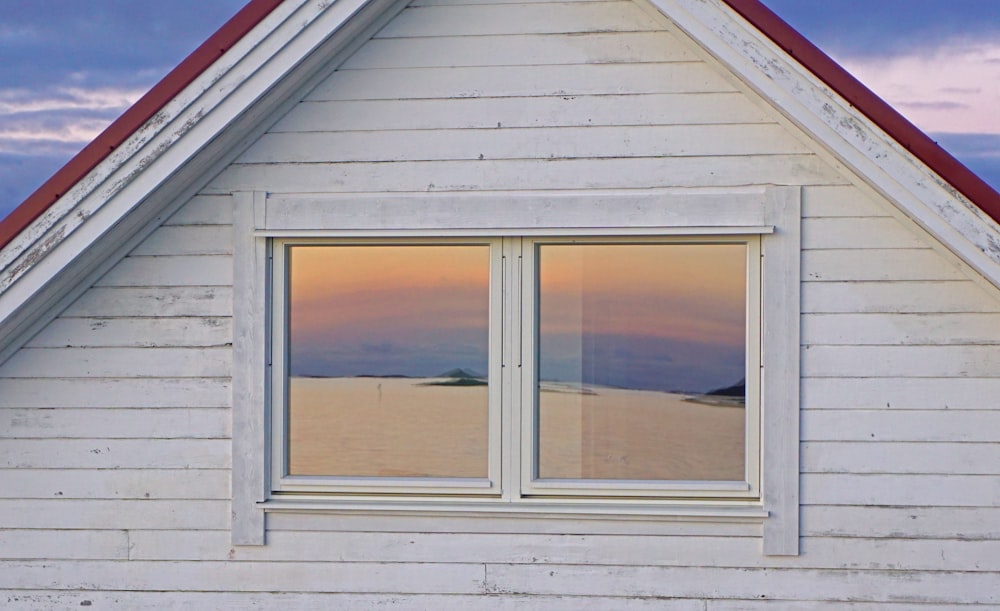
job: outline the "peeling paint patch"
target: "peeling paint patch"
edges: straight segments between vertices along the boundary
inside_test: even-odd
[[[34,246],[23,255],[17,264],[10,268],[5,272],[3,281],[0,281],[0,290],[4,290],[10,286],[28,270],[45,257],[46,254],[59,242],[63,239],[66,233],[66,227],[62,226],[42,242]]]

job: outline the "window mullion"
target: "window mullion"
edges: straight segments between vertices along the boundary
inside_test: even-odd
[[[520,427],[521,343],[519,335],[521,322],[520,289],[520,276],[521,238],[505,236],[502,240],[503,263],[502,286],[503,355],[502,359],[501,396],[503,431],[501,440],[503,457],[502,480],[503,499],[509,502],[517,499],[520,488]]]

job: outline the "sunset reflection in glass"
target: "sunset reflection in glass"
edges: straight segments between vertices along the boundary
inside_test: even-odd
[[[402,477],[487,478],[488,460],[488,354],[490,247],[483,245],[304,245],[288,247],[288,474],[357,477]]]
[[[665,480],[741,481],[745,478],[747,244],[643,243],[559,243],[538,245],[538,292],[537,477],[544,479]]]

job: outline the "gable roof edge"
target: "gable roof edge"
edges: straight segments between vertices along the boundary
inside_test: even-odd
[[[895,111],[756,0],[646,0],[794,124],[814,138],[839,162],[896,206],[903,213],[967,263],[994,286],[1000,287],[1000,226],[990,211],[1000,212],[1000,196]],[[854,90],[856,103],[872,105],[877,99],[885,120],[894,119],[888,127],[903,131],[932,148],[976,179],[987,202],[982,206],[956,187],[939,167],[908,148],[864,111],[873,109],[861,108],[840,94],[824,77],[823,70],[837,72]],[[816,69],[788,51],[734,7],[737,3],[748,13],[748,7],[767,12],[775,22],[763,25],[777,28],[777,21],[812,50],[814,64],[821,56],[826,64]]]
[[[284,0],[169,100],[115,149],[106,153],[97,165],[0,250],[0,364],[61,308],[70,304],[141,234],[151,232],[177,197],[192,190],[188,180],[207,180],[227,155],[223,151],[248,143],[252,133],[232,126],[268,117],[279,108],[283,95],[311,84],[332,59],[342,61],[351,53],[355,43],[373,32],[403,0]],[[200,158],[207,163],[189,163]]]
[[[286,0],[251,0],[246,5],[95,138],[30,195],[6,217],[0,220],[0,251],[19,234],[29,226],[153,117]]]
[[[852,105],[863,113],[887,134],[944,179],[996,221],[1000,223],[1000,193],[968,168],[830,57],[758,0],[721,0],[745,19]]]

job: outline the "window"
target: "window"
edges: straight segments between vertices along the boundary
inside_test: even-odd
[[[309,196],[244,193],[234,194],[233,539],[236,544],[263,544],[266,511],[376,511],[506,516],[594,515],[642,519],[761,520],[766,554],[798,552],[798,438],[799,190],[772,187],[729,192],[590,193],[550,196],[532,194],[337,196]]]
[[[390,239],[276,240],[273,246],[272,489],[275,493],[302,492],[387,495],[460,495],[509,500],[575,497],[579,499],[756,498],[759,479],[759,236],[712,238],[526,238],[434,240]],[[505,436],[505,423],[522,423]]]
[[[272,410],[273,488],[279,491],[324,491],[389,493],[424,492],[483,494],[499,492],[500,364],[496,351],[500,350],[501,268],[499,241],[283,240],[274,244],[274,360],[272,405],[284,407]]]

